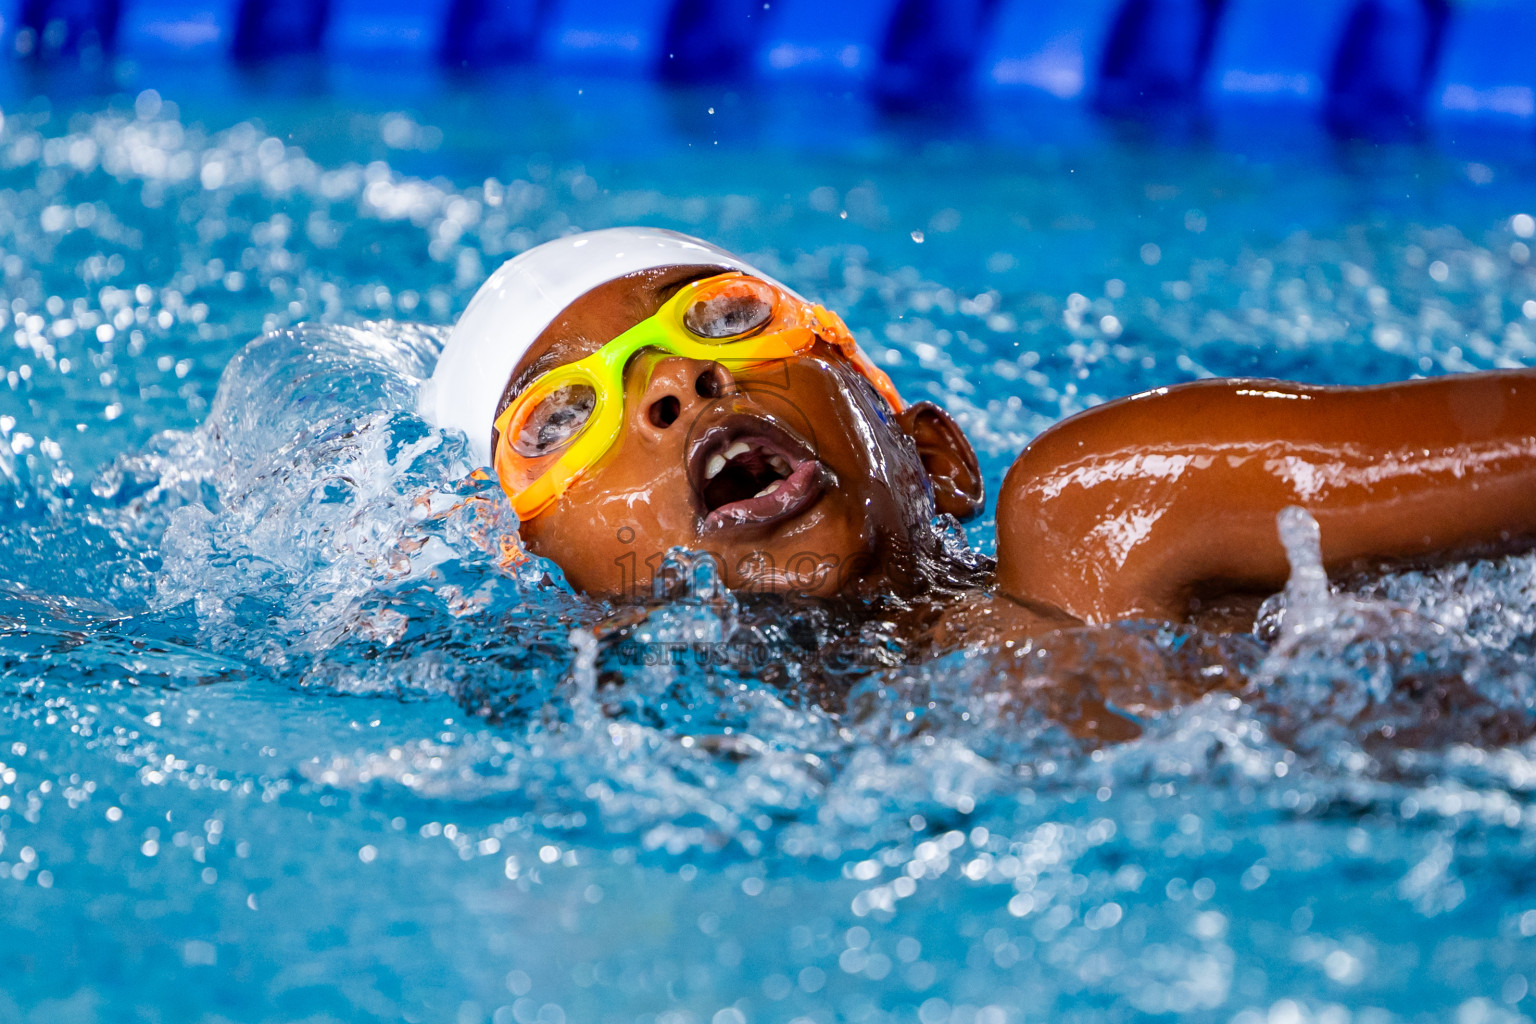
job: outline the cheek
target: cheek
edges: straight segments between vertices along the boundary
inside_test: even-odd
[[[558,564],[573,588],[593,596],[625,599],[649,595],[653,563],[674,545],[691,546],[691,537],[669,530],[665,524],[675,518],[636,491],[606,492],[598,500],[561,506],[521,527],[527,549]]]
[[[608,457],[567,491],[553,509],[522,527],[522,535],[533,551],[560,564],[573,584],[584,590],[612,592],[620,585],[612,579],[629,573],[617,563],[633,554],[643,567],[646,560],[675,546],[694,546],[696,517],[692,492],[680,454],[664,443],[643,443],[632,435],[622,439]]]
[[[668,528],[683,529],[691,536],[693,531],[693,497],[681,449],[681,440],[648,441],[631,435],[621,440],[611,453],[568,494],[578,503],[587,506],[605,522],[638,524],[632,520],[664,522]]]
[[[926,479],[915,449],[905,435],[884,420],[875,409],[862,401],[862,396],[846,391],[835,408],[835,417],[828,417],[832,428],[822,431],[827,441],[822,450],[824,460],[837,471],[844,505],[860,504],[863,510],[849,509],[852,513],[877,520],[889,518],[897,506],[927,499]]]

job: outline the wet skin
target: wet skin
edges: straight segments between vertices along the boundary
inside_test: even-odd
[[[981,481],[974,454],[953,420],[931,403],[918,403],[895,415],[835,350],[819,344],[803,357],[754,366],[694,360],[655,352],[641,352],[626,367],[624,429],[611,450],[549,509],[521,526],[527,549],[557,561],[574,587],[599,596],[646,597],[667,550],[675,546],[713,553],[733,589],[824,597],[873,591],[921,590],[921,568],[936,542],[929,523],[937,510],[967,517],[981,506]],[[506,401],[541,372],[584,357],[651,314],[685,282],[720,272],[712,267],[670,267],[626,276],[584,294],[543,332],[515,370]],[[767,484],[778,485],[771,495],[753,497]],[[736,454],[724,471],[714,461]]]
[[[1536,369],[1458,375],[1360,388],[1310,386],[1270,380],[1208,380],[1167,388],[1101,405],[1051,428],[1033,441],[1010,469],[999,498],[998,586],[1007,595],[1058,608],[1091,624],[1133,618],[1185,621],[1204,603],[1242,593],[1265,595],[1283,586],[1289,569],[1276,527],[1276,514],[1289,504],[1306,508],[1320,523],[1324,564],[1331,570],[1378,567],[1386,561],[1499,553],[1529,546],[1536,537]]]
[[[1288,570],[1274,518],[1287,504],[1306,507],[1322,526],[1323,556],[1330,569],[1399,559],[1508,550],[1536,539],[1536,370],[1512,370],[1362,388],[1324,388],[1266,380],[1210,380],[1166,388],[1104,404],[1054,426],[1035,439],[1012,466],[999,497],[997,587],[952,600],[931,630],[936,646],[1035,637],[1076,625],[1140,618],[1182,622],[1200,618],[1200,606],[1279,590]],[[928,402],[894,415],[840,355],[821,345],[804,357],[748,368],[642,352],[626,369],[625,429],[611,451],[549,510],[521,526],[527,547],[558,562],[575,588],[598,595],[647,596],[664,552],[676,545],[716,554],[731,588],[812,595],[922,592],[938,543],[929,522],[936,511],[966,518],[981,506],[981,484],[974,453],[952,419]],[[512,376],[507,399],[547,368],[582,358],[654,312],[682,283],[717,272],[717,267],[670,267],[620,278],[583,295],[543,332]],[[741,442],[754,450],[734,486],[704,479],[711,460]],[[763,460],[777,457],[788,474],[770,498],[751,498],[751,487],[786,473],[767,473]],[[1247,631],[1253,619],[1239,615],[1224,625]]]

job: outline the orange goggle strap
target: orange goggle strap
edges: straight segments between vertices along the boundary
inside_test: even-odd
[[[736,271],[687,284],[654,314],[583,359],[549,371],[527,385],[494,422],[499,436],[493,464],[520,520],[527,521],[546,509],[609,450],[622,430],[625,367],[636,352],[653,347],[669,354],[706,361],[763,362],[794,357],[808,350],[819,339],[837,348],[897,412],[905,406],[889,377],[859,348],[841,318],[821,306],[809,304],[769,285],[776,294],[775,313],[766,325],[737,338],[700,339],[684,326],[683,313],[691,303],[749,281],[755,289],[766,283]],[[529,457],[515,452],[512,443],[541,402],[560,389],[577,385],[589,386],[596,396],[593,410],[576,435],[561,448],[545,456]]]

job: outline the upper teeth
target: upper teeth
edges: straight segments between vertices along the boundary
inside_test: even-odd
[[[751,451],[753,447],[745,442],[737,441],[722,452],[711,456],[706,465],[705,480],[712,480],[732,460]],[[787,478],[791,473],[791,465],[783,455],[774,454],[767,457],[767,464],[782,476]]]

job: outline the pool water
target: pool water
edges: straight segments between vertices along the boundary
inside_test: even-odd
[[[847,707],[826,711],[797,692],[815,652],[849,627],[810,608],[793,623],[721,593],[707,567],[679,554],[685,594],[644,613],[623,642],[547,562],[502,569],[497,538],[515,524],[494,487],[469,479],[464,445],[418,418],[414,399],[451,323],[485,275],[507,256],[567,231],[635,222],[682,229],[738,250],[839,311],[908,396],[940,400],[976,441],[991,491],[1027,439],[1058,418],[1119,394],[1213,374],[1260,374],[1344,384],[1536,361],[1530,147],[1337,141],[1276,116],[1150,128],[1050,106],[904,118],[815,92],[760,95],[593,80],[476,79],[300,65],[256,71],[116,67],[66,80],[17,71],[0,86],[0,296],[12,314],[0,403],[0,1021],[324,1022],[889,1021],[966,1024],[1168,1016],[1215,1021],[1521,1020],[1536,1007],[1536,745],[1506,740],[1536,709],[1536,559],[1520,557],[1358,581],[1335,594],[1301,571],[1257,640],[1240,642],[1257,684],[1142,717],[1138,740],[1095,748],[1041,716],[1008,716],[980,651],[909,663],[877,629],[845,637]],[[1481,707],[1424,725],[1416,679],[1455,678]],[[1208,639],[1146,623],[1107,632],[1172,654]],[[991,551],[992,509],[952,542]],[[1288,523],[1297,564],[1306,565],[1306,522]]]

